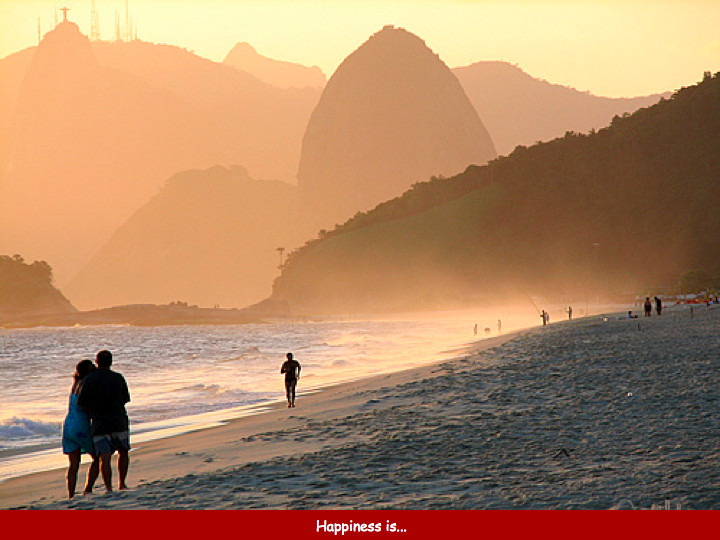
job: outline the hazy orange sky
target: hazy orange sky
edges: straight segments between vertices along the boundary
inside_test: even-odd
[[[671,90],[700,81],[703,71],[720,71],[720,0],[634,0],[556,1],[444,0],[128,0],[140,40],[181,46],[212,60],[221,61],[236,42],[247,41],[265,56],[321,67],[329,77],[340,62],[382,26],[392,23],[419,35],[451,68],[482,60],[502,60],[517,64],[534,76],[604,96],[634,96]],[[0,58],[37,43],[38,16],[43,33],[53,28],[55,8],[70,7],[69,19],[77,23],[86,35],[90,31],[91,0],[0,0]],[[114,39],[116,10],[124,20],[126,0],[94,0],[100,16],[101,38],[107,40]]]

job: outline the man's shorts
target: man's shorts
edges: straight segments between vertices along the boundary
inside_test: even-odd
[[[98,435],[93,437],[93,442],[96,454],[99,455],[113,452],[121,449],[130,450],[129,434],[128,430],[123,432],[116,432],[108,434]]]

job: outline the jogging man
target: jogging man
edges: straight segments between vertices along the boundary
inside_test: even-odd
[[[285,374],[285,380],[286,394],[288,403],[288,407],[295,407],[295,391],[297,383],[300,377],[301,366],[297,361],[293,359],[293,353],[287,353],[287,359],[283,364],[280,371],[281,374]]]

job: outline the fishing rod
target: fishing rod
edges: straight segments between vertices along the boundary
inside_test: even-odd
[[[529,294],[525,293],[528,299],[535,308],[539,316],[540,314],[541,316],[541,310],[540,310],[532,299],[532,298]]]

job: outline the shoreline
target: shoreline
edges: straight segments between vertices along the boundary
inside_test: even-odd
[[[297,414],[312,414],[317,416],[334,415],[359,404],[340,404],[341,397],[363,393],[388,385],[397,385],[428,376],[441,364],[469,355],[484,349],[499,345],[532,328],[510,331],[504,335],[480,339],[452,349],[453,357],[432,361],[422,366],[307,390],[297,395],[298,407],[289,412],[284,400],[258,403],[246,407],[258,411],[216,421],[216,425],[196,428],[190,431],[137,443],[131,431],[131,463],[128,480],[131,487],[144,483],[170,479],[189,474],[201,474],[258,461],[286,456],[293,453],[283,446],[254,449],[250,453],[225,449],[215,455],[219,446],[228,446],[228,437],[253,437],[260,433],[296,423]],[[0,509],[11,509],[35,503],[41,504],[53,501],[64,501],[66,464],[61,467],[12,477],[0,482]],[[81,466],[78,478],[78,491],[82,491],[89,461],[85,457]],[[106,490],[98,478],[92,498],[104,496]],[[227,410],[206,414],[221,417],[230,414]],[[178,457],[174,462],[168,463],[166,457]],[[81,494],[77,494],[74,501],[84,498]]]
[[[225,408],[195,413],[187,412],[179,416],[172,416],[163,420],[155,420],[146,415],[137,423],[131,418],[132,441],[145,443],[150,440],[164,438],[202,429],[238,418],[258,413],[283,401],[284,392],[278,387],[276,391],[266,392],[267,396],[258,401],[253,401],[243,405],[234,405],[230,401]],[[66,457],[60,453],[59,440],[46,442],[41,441],[27,446],[10,446],[0,449],[0,484],[18,476],[23,476],[51,469],[64,468],[66,464]],[[397,362],[379,369],[374,363],[370,370],[374,373],[367,373],[365,369],[339,376],[324,379],[311,375],[304,383],[303,395],[318,391],[326,387],[367,378],[439,362],[462,353],[479,339],[473,340],[469,338],[449,340],[441,347],[433,348],[434,353],[422,353],[418,362],[416,358],[408,359],[410,365],[404,362]],[[288,324],[287,320],[279,324]]]
[[[307,322],[314,321],[370,319],[394,319],[419,313],[449,313],[471,311],[477,306],[469,305],[459,305],[427,310],[398,310],[362,313],[351,313],[290,315],[286,313],[280,313],[279,309],[257,310],[252,306],[241,308],[200,307],[182,302],[176,302],[169,304],[135,304],[63,313],[31,313],[11,315],[0,313],[0,330],[17,330],[41,328],[61,328],[115,326],[157,327],[172,326],[239,325]],[[601,313],[598,309],[613,309],[627,304],[593,304],[591,308],[577,308],[577,319]],[[548,302],[555,310],[565,312],[564,304]]]
[[[126,325],[133,326],[217,325],[225,325],[262,323],[273,317],[250,311],[246,308],[202,308],[181,303],[164,305],[142,304],[110,307],[101,309],[54,314],[32,313],[24,315],[0,315],[0,329],[28,329],[44,327],[108,326]]]
[[[131,455],[129,491],[106,494],[101,486],[94,495],[64,501],[64,470],[35,475],[0,483],[0,508],[57,509],[397,509],[636,509],[649,508],[720,509],[720,436],[715,425],[720,408],[717,392],[720,382],[715,351],[720,348],[720,308],[669,310],[660,317],[625,320],[619,312],[534,327],[468,344],[462,354],[417,368],[336,385],[298,399],[298,408],[290,410],[278,404],[266,413],[233,421],[223,426],[142,445]]]

